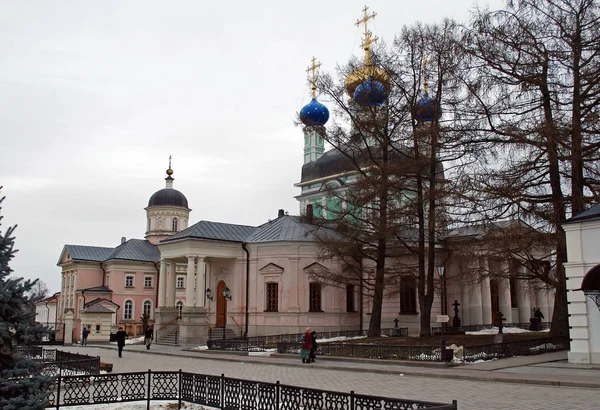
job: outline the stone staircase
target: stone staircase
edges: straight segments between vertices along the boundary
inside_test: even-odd
[[[160,336],[160,340],[156,341],[156,344],[162,345],[179,346],[179,331],[177,330],[175,331],[170,333],[166,335]]]
[[[224,339],[224,335],[226,340],[235,339],[239,339],[240,335],[235,333],[231,328],[215,327],[212,332],[212,333],[209,338],[216,340],[220,340]]]

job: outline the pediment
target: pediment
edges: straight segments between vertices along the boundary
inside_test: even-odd
[[[71,257],[68,251],[67,246],[64,246],[58,261],[57,265],[59,266],[66,263],[71,262]]]
[[[310,264],[303,269],[305,272],[309,274],[319,272],[327,272],[330,270],[329,269],[317,262],[313,262],[315,263]]]
[[[258,271],[262,274],[282,274],[284,270],[282,267],[273,263],[269,263]]]

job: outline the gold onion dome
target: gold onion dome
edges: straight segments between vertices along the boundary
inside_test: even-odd
[[[380,67],[369,65],[361,65],[350,73],[346,78],[345,83],[345,89],[349,96],[354,97],[354,93],[357,87],[370,77],[374,80],[380,82],[384,87],[386,93],[389,93],[390,85],[390,79],[385,70]]]

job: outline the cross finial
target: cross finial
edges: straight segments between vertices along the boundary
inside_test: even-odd
[[[172,158],[170,154],[169,159],[169,169],[171,169],[171,160]]]
[[[312,65],[308,67],[307,72],[312,72],[311,82],[312,98],[316,98],[316,71],[321,65],[321,63],[317,61],[315,57],[313,56],[311,62],[312,60]]]
[[[361,45],[365,53],[365,64],[370,64],[370,55],[371,45],[378,39],[372,36],[372,33],[368,29],[368,21],[375,18],[377,14],[374,12],[368,15],[368,8],[366,5],[363,9],[363,17],[357,20],[355,24],[357,27],[364,23],[364,35],[363,42]]]

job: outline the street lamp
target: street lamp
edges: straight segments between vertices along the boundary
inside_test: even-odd
[[[438,273],[440,277],[441,295],[440,294],[441,304],[441,314],[443,315],[447,314],[445,312],[445,280],[444,276],[445,270],[445,266],[441,263],[437,265]],[[442,361],[446,361],[446,347],[445,330],[446,322],[442,322],[441,327],[442,336],[441,347],[441,355]]]

